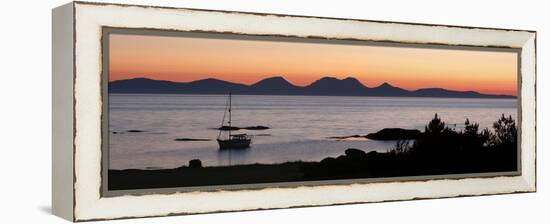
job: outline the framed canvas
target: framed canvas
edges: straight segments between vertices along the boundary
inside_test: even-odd
[[[536,31],[390,22],[129,5],[74,2],[53,9],[53,188],[53,213],[72,221],[80,221],[283,208],[528,192],[536,191],[535,153],[536,149]]]

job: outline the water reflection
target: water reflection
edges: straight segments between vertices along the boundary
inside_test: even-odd
[[[253,149],[247,148],[243,149],[227,149],[219,150],[218,152],[218,156],[219,166],[228,166],[238,164],[244,164],[249,159],[250,151]]]

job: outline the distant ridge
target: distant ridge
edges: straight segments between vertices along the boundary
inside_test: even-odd
[[[257,94],[268,94],[276,92],[283,92],[287,95],[296,95],[302,92],[301,88],[292,84],[282,77],[278,76],[264,79],[256,83],[249,86],[250,90],[248,91]]]
[[[170,94],[226,94],[230,92],[234,94],[267,95],[299,95],[322,96],[381,96],[404,97],[437,97],[460,98],[516,98],[515,96],[505,95],[483,94],[473,91],[457,91],[440,88],[424,88],[412,91],[393,86],[388,83],[384,83],[379,86],[370,88],[364,85],[355,78],[351,77],[343,79],[339,79],[332,77],[324,77],[306,86],[302,87],[294,85],[281,76],[277,76],[264,79],[254,84],[248,85],[230,82],[211,78],[187,82],[176,82],[150,79],[146,78],[137,78],[113,81],[108,84],[109,93],[147,93]]]
[[[308,95],[314,95],[337,96],[363,96],[369,92],[369,88],[360,83],[357,79],[350,77],[340,80],[336,78],[332,77],[324,77],[312,83],[304,88]]]

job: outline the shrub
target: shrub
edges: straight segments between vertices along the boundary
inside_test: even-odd
[[[486,128],[479,132],[479,124],[466,119],[464,129],[458,132],[446,126],[439,116],[436,113],[434,117],[425,127],[425,132],[410,146],[401,142],[397,142],[394,148],[391,149],[390,152],[399,154],[404,152],[419,153],[429,153],[430,155],[439,154],[448,154],[457,153],[460,151],[472,151],[493,148],[504,148],[513,151],[518,147],[514,146],[517,142],[517,131],[514,119],[510,116],[506,117],[503,114],[493,125],[493,131]]]
[[[503,113],[501,117],[501,118],[493,124],[494,133],[495,134],[490,137],[491,144],[496,146],[501,145],[505,145],[516,144],[517,140],[517,131],[516,127],[515,122],[511,116],[507,117],[505,117]]]
[[[391,148],[389,152],[396,155],[401,154],[408,153],[411,149],[410,141],[408,140],[398,140],[393,148]]]
[[[446,127],[444,122],[441,121],[441,120],[436,113],[434,118],[429,122],[427,126],[425,126],[425,133],[428,134],[437,135],[442,133]]]

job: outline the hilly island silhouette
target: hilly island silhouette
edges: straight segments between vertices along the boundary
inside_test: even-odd
[[[261,95],[295,95],[318,96],[377,96],[400,97],[437,97],[460,98],[516,98],[516,96],[507,95],[485,94],[473,91],[459,91],[440,88],[423,88],[415,90],[408,90],[394,86],[386,82],[376,87],[369,87],[364,85],[355,78],[351,77],[343,79],[339,79],[332,77],[324,77],[306,86],[297,86],[289,82],[281,76],[267,78],[250,85],[230,82],[212,78],[203,79],[189,82],[177,82],[151,79],[147,78],[139,78],[111,81],[108,87],[109,93],[143,93],[166,94],[226,94],[230,92],[234,94]]]

